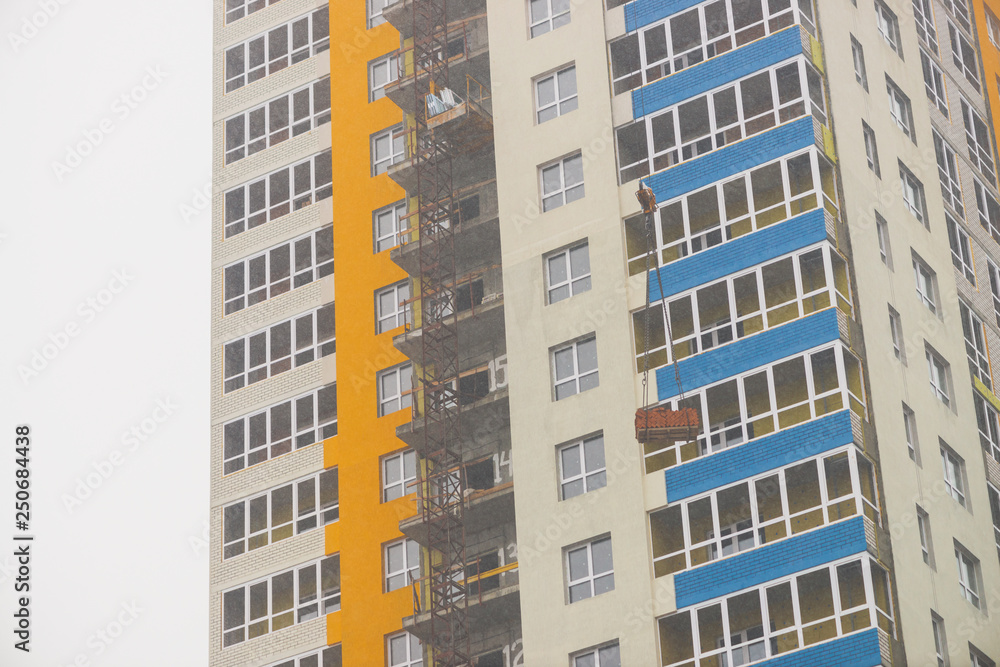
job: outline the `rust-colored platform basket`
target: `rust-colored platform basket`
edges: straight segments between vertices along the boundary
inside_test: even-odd
[[[699,416],[694,408],[685,408],[678,410],[672,410],[665,406],[638,409],[635,418],[636,438],[640,444],[652,441],[690,442],[696,439],[699,432]]]

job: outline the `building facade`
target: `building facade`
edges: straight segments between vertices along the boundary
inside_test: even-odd
[[[210,611],[211,667],[662,665],[991,666],[1000,661],[1000,404],[990,369],[1000,356],[1000,200],[995,139],[1000,105],[1000,5],[990,0],[351,0],[224,0],[215,12]],[[651,404],[695,410],[700,433],[693,442],[636,442],[635,411]],[[641,184],[653,189],[659,209],[648,219],[635,196]]]

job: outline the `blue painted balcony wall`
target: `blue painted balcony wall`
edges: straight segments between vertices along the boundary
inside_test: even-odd
[[[683,572],[674,576],[676,607],[681,609],[758,586],[845,558],[866,552],[868,548],[863,517],[859,516],[817,529]]]
[[[670,504],[759,475],[854,442],[850,409],[843,410],[775,433],[665,470],[666,495]]]
[[[829,308],[803,318],[680,361],[680,374],[685,391],[693,391],[701,387],[762,367],[779,360],[839,339],[840,333],[836,308]],[[656,369],[658,401],[664,401],[679,394],[674,372],[674,365],[670,364]]]

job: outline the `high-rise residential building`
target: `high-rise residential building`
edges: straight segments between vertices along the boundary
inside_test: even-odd
[[[1000,662],[1000,406],[991,366],[1000,359],[1000,198],[995,137],[1000,125],[1000,5],[996,0],[388,0],[218,0],[215,15],[210,663],[211,667],[621,666],[991,666]],[[654,405],[697,415],[696,437],[637,440],[637,411]],[[635,195],[651,188],[658,210],[646,213]]]

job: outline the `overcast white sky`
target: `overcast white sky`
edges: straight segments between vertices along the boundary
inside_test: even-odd
[[[211,1],[137,2],[133,0],[0,0],[0,116],[2,133],[0,245],[0,666],[195,667],[207,665],[207,568],[208,446],[210,222],[206,201],[195,195],[210,183],[211,117]],[[32,428],[32,653],[25,654],[13,649],[14,426],[24,422]],[[134,427],[141,437],[126,436]]]

